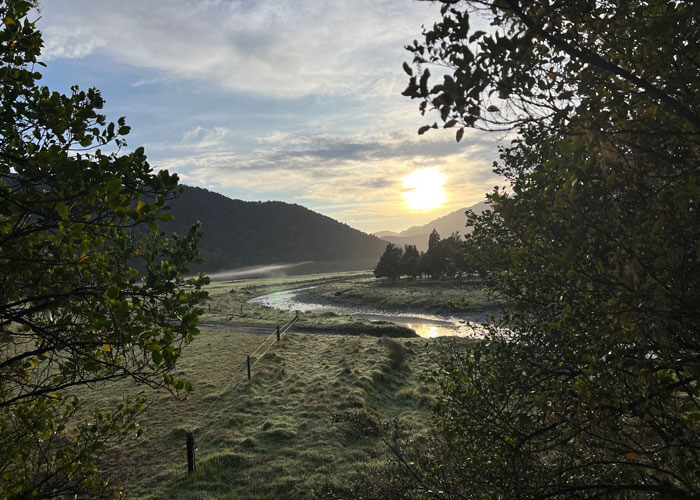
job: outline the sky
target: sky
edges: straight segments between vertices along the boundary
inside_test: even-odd
[[[38,25],[44,37],[42,83],[54,90],[68,91],[72,85],[99,88],[106,101],[105,112],[110,121],[124,115],[132,131],[127,137],[128,151],[143,145],[152,167],[178,173],[182,183],[203,187],[232,198],[257,201],[278,200],[299,204],[367,232],[399,231],[480,201],[498,180],[491,171],[500,136],[470,130],[458,144],[452,130],[432,130],[419,137],[416,129],[435,120],[420,116],[417,102],[401,95],[409,79],[401,67],[412,55],[403,48],[439,17],[439,6],[416,0],[130,0],[99,2],[92,0],[41,0]]]

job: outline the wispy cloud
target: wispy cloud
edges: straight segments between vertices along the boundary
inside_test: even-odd
[[[347,95],[360,93],[394,93],[399,83],[391,76],[397,68],[396,54],[401,53],[419,24],[435,17],[436,6],[408,0],[359,0],[351,2],[319,2],[315,0],[247,1],[209,1],[173,0],[166,2],[145,2],[141,0],[124,0],[117,3],[73,0],[68,8],[61,2],[47,2],[42,7],[45,40],[44,59],[81,58],[92,53],[99,53],[119,61],[146,68],[154,68],[177,76],[216,82],[221,87],[232,91],[288,97],[308,95]]]

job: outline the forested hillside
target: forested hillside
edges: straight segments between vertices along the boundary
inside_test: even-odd
[[[186,186],[183,194],[169,202],[175,220],[160,224],[166,233],[175,232],[185,234],[189,227],[199,219],[204,234],[200,244],[200,254],[206,261],[200,267],[194,266],[192,270],[216,271],[251,265],[308,261],[314,261],[313,267],[322,270],[372,269],[387,243],[347,225],[298,205],[274,201],[258,202],[234,200],[202,188]]]

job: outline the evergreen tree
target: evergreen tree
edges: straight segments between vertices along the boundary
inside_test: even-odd
[[[392,243],[388,243],[386,247],[385,251],[382,255],[374,270],[374,274],[376,278],[387,277],[394,280],[400,277],[402,270],[402,262],[403,250]]]
[[[401,263],[402,275],[406,275],[415,278],[420,275],[420,254],[415,245],[405,245]]]

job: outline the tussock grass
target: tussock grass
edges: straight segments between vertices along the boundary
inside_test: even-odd
[[[420,402],[428,391],[422,378],[432,367],[425,348],[432,341],[425,339],[392,339],[367,336],[322,335],[294,333],[283,336],[255,366],[252,380],[248,383],[245,370],[234,370],[262,340],[262,336],[230,331],[222,327],[206,328],[184,355],[178,368],[195,383],[195,391],[184,401],[176,401],[161,394],[141,419],[144,435],[140,439],[122,444],[105,459],[119,483],[127,485],[127,498],[211,499],[216,498],[315,498],[324,493],[348,491],[350,479],[362,464],[382,462],[388,453],[381,439],[383,422],[396,418],[412,426],[417,433],[427,432],[429,406]],[[197,473],[186,475],[185,434],[188,430],[194,433],[197,450]]]

